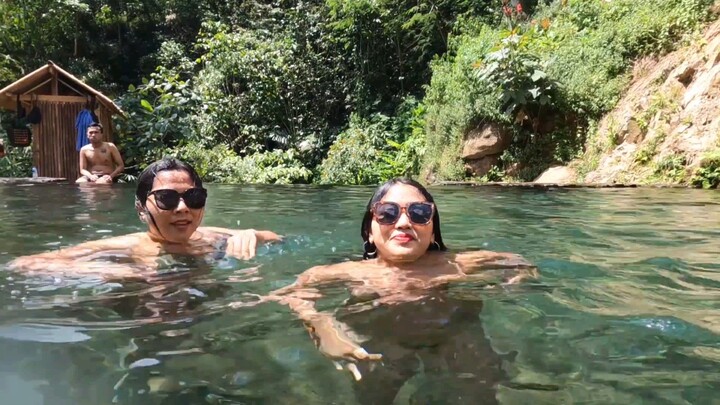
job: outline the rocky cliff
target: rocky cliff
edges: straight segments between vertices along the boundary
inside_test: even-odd
[[[555,170],[556,175],[545,174],[539,178],[539,182],[560,182],[660,184],[658,183],[687,184],[698,180],[698,172],[711,161],[717,163],[720,150],[720,20],[705,28],[704,32],[689,38],[686,45],[674,52],[658,58],[649,58],[638,61],[634,66],[631,85],[614,110],[602,119],[597,129],[587,142],[584,156],[570,164],[566,170]]]

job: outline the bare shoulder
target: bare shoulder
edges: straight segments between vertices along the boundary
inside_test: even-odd
[[[131,248],[136,245],[148,241],[147,233],[142,232],[139,232],[130,234],[87,242],[77,246],[85,246],[99,248],[115,249],[122,248]]]
[[[66,257],[74,257],[81,256],[106,250],[127,249],[131,249],[136,246],[141,244],[147,242],[147,234],[140,232],[131,234],[120,236],[85,242],[80,244],[53,252],[48,252],[49,255],[57,254],[57,255]]]
[[[92,144],[88,144],[81,147],[80,152],[81,153],[92,150],[93,149]]]
[[[117,148],[115,144],[111,142],[105,142],[105,145],[112,150],[117,150]]]
[[[143,238],[147,238],[145,234],[141,233],[137,233],[122,236],[81,243],[77,245],[60,249],[17,258],[8,264],[8,268],[13,269],[41,269],[53,263],[66,263],[84,259],[102,251],[108,250],[131,249],[143,242]]]

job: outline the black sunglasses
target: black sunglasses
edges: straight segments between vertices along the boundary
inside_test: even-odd
[[[431,221],[434,213],[434,204],[429,202],[414,202],[402,207],[398,204],[393,202],[378,202],[372,205],[372,211],[378,223],[382,225],[391,225],[396,223],[399,219],[403,211],[406,213],[410,221],[417,225],[426,225]]]
[[[191,209],[199,209],[204,207],[207,199],[207,190],[203,188],[191,188],[182,193],[172,189],[162,189],[151,191],[148,196],[155,195],[155,203],[159,209],[166,210],[172,210],[177,208],[181,198],[185,203],[186,206]]]

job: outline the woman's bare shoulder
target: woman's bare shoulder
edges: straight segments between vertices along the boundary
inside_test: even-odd
[[[139,243],[144,243],[150,240],[146,232],[139,232],[135,233],[102,239],[85,243],[77,246],[85,246],[108,247],[125,247],[127,248]]]

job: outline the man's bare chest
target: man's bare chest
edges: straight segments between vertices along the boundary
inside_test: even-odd
[[[106,146],[96,148],[86,151],[86,156],[89,161],[97,163],[105,163],[111,161],[111,155],[108,147]]]

